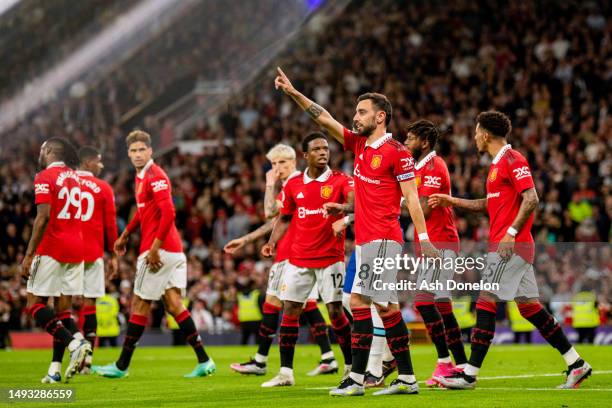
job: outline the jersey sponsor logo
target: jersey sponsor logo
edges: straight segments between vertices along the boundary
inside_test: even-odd
[[[498,168],[494,168],[490,173],[488,179],[492,182],[496,180],[498,172]]]
[[[370,166],[372,169],[376,169],[380,167],[381,165],[383,156],[381,155],[374,155],[371,160]]]
[[[304,197],[303,193],[301,192],[300,191],[296,197],[298,199],[303,199]]]
[[[516,180],[520,180],[527,177],[531,177],[531,175],[530,170],[528,166],[522,166],[524,167],[517,168],[512,170],[514,174]]]
[[[401,166],[400,166],[402,171],[404,171],[408,170],[412,168],[414,164],[414,159],[413,157],[410,157],[406,158],[401,158],[400,160]]]
[[[359,165],[357,164],[356,163],[354,170],[354,176],[355,176],[362,181],[371,184],[379,185],[381,183],[380,180],[371,179],[371,178],[362,175],[359,169]]]
[[[441,186],[441,177],[437,176],[429,176],[425,176],[424,186],[429,187],[440,188]]]
[[[296,210],[298,210],[298,218],[303,219],[307,217],[307,216],[320,215],[324,215],[324,209],[320,208],[313,210],[308,209],[304,207],[300,207]]]
[[[411,172],[403,174],[397,176],[397,180],[399,181],[403,181],[412,179],[416,176],[414,176],[414,172]]]
[[[487,199],[493,198],[497,198],[500,197],[500,192],[497,192],[493,193],[488,193],[487,195]]]
[[[45,183],[39,183],[35,184],[35,194],[49,194],[49,184]]]
[[[166,190],[169,188],[168,184],[166,180],[158,180],[152,182],[151,185],[153,192],[157,192],[161,191]]]
[[[322,198],[325,199],[329,199],[331,196],[333,192],[333,186],[329,185],[325,185],[321,187],[320,192]]]

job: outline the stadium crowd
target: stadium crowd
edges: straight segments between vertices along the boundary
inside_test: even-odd
[[[236,323],[236,293],[265,286],[268,261],[259,257],[257,244],[251,244],[235,258],[224,255],[221,248],[229,241],[262,224],[267,150],[280,140],[298,147],[300,138],[313,128],[310,120],[272,87],[275,64],[283,66],[297,87],[327,109],[342,122],[350,126],[357,95],[372,89],[387,94],[394,108],[391,130],[399,139],[408,122],[417,118],[429,118],[445,132],[437,150],[449,165],[454,195],[469,198],[483,197],[489,159],[479,156],[473,143],[474,119],[479,111],[494,107],[512,117],[513,130],[509,142],[529,159],[540,200],[532,232],[537,242],[610,242],[612,207],[612,24],[609,2],[586,4],[512,1],[502,4],[494,1],[438,3],[384,0],[380,2],[355,1],[328,29],[298,41],[214,120],[203,120],[186,137],[214,142],[199,155],[170,153],[156,159],[172,179],[178,225],[188,254],[188,293],[194,317],[201,330],[222,331]],[[102,176],[114,186],[120,230],[134,213],[133,174],[122,165],[126,129],[121,129],[120,115],[141,102],[143,91],[154,97],[170,85],[179,66],[198,76],[215,76],[214,68],[203,63],[205,43],[199,33],[178,27],[165,35],[185,41],[185,47],[175,47],[163,38],[137,58],[142,63],[123,67],[84,97],[45,109],[10,134],[13,143],[3,142],[0,167],[0,306],[9,305],[10,327],[19,328],[29,324],[22,312],[25,294],[18,272],[35,211],[32,186],[41,139],[54,135],[66,135],[79,146],[93,143],[103,148],[108,171]],[[600,304],[612,300],[612,265],[608,247],[596,252],[552,258],[547,251],[540,254],[535,264],[544,301],[569,301],[572,294],[586,288],[596,288]],[[118,295],[123,313],[128,310],[138,242],[132,238],[130,251],[121,262],[119,278],[108,283],[108,292]],[[487,219],[456,211],[457,224],[462,241],[487,241]],[[352,174],[352,158],[332,141],[331,166]],[[150,117],[140,125],[159,137],[164,130],[172,137],[171,124],[158,124]],[[150,75],[140,68],[151,63],[147,56],[166,61],[164,71],[153,67]],[[160,326],[163,314],[159,306],[152,326]],[[157,87],[152,84],[161,78],[167,78]],[[409,219],[402,217],[402,225],[408,227]],[[353,249],[349,238],[346,252]]]

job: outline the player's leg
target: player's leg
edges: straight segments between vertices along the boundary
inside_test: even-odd
[[[263,383],[261,387],[291,386],[295,384],[293,373],[293,363],[295,347],[298,338],[299,330],[299,318],[303,310],[304,305],[315,284],[315,274],[313,270],[309,268],[295,266],[288,262],[284,274],[284,283],[281,288],[281,299],[283,303],[283,317],[281,323],[279,337],[279,344],[281,363],[279,374],[270,380]]]
[[[160,256],[165,266],[154,272],[150,270],[146,260],[147,252],[142,253],[138,258],[136,265],[136,276],[134,279],[134,295],[132,299],[131,315],[128,321],[127,330],[124,337],[121,352],[117,361],[103,366],[92,366],[91,371],[99,375],[110,378],[121,378],[128,375],[128,369],[137,344],[145,330],[149,316],[152,301],[160,299],[169,283],[169,279],[175,266],[173,261],[165,256],[166,251],[160,251]]]
[[[543,337],[547,340],[550,345],[559,351],[568,367],[566,373],[567,377],[565,383],[559,386],[559,388],[578,388],[581,383],[591,375],[592,369],[590,365],[582,359],[576,350],[570,343],[558,322],[541,304],[537,298],[516,298],[516,301],[521,315],[535,326]]]
[[[279,374],[272,379],[263,383],[261,387],[291,386],[294,385],[293,367],[295,348],[299,333],[299,318],[303,309],[303,303],[295,302],[283,299],[283,316],[280,329],[279,338],[280,361],[281,361]]]
[[[92,354],[87,356],[85,362],[83,369],[81,370],[81,374],[87,374],[90,372],[93,359],[93,351],[95,346],[97,334],[96,300],[96,298],[91,298],[85,297],[83,303],[83,317],[84,315],[83,330],[84,336],[92,348]]]
[[[373,336],[368,363],[364,379],[364,388],[380,387],[384,386],[383,363],[383,358],[388,347],[386,340],[384,325],[374,304],[372,306]],[[390,359],[394,361],[392,355]]]
[[[95,346],[97,329],[96,304],[96,299],[105,295],[105,286],[104,263],[103,259],[99,258],[94,262],[85,262],[84,267],[83,292],[84,297],[83,304],[83,314],[84,318],[83,327],[83,334],[90,345],[92,350],[92,354],[87,356],[84,366],[80,374],[86,374],[90,372],[93,358],[93,351]]]
[[[315,271],[318,292],[326,305],[333,330],[343,355],[345,368],[352,367],[351,332],[350,323],[344,311],[342,303],[343,282],[345,275],[345,269],[344,262],[337,262],[325,268],[320,268]]]
[[[317,299],[319,298],[319,291],[316,284],[309,295],[302,312],[306,321],[310,327],[310,332],[315,341],[320,348],[321,356],[318,366],[307,374],[309,376],[314,376],[322,374],[331,374],[338,372],[338,363],[336,362],[334,352],[332,351],[331,344],[328,333],[328,326],[318,307]]]
[[[269,272],[265,300],[262,308],[263,316],[259,328],[257,338],[258,349],[255,357],[248,361],[243,363],[232,363],[230,366],[231,369],[242,374],[246,374],[265,375],[267,371],[267,362],[270,348],[274,340],[278,329],[280,313],[282,309],[282,303],[279,297],[281,286],[284,281],[284,272],[288,261],[285,260],[272,265]]]
[[[398,376],[396,380],[392,381],[389,387],[381,391],[374,393],[374,395],[405,394],[417,394],[419,390],[412,363],[409,346],[409,332],[399,309],[399,304],[393,301],[386,306],[376,303],[376,306],[384,325],[387,342],[397,364]]]
[[[446,342],[449,349],[454,358],[456,367],[462,370],[467,362],[467,358],[462,340],[462,333],[452,309],[452,303],[450,299],[441,299],[436,301],[436,307],[441,315],[443,320]]]
[[[57,319],[59,319],[66,329],[72,334],[74,338],[81,340],[85,337],[79,332],[71,313],[72,301],[72,296],[61,295],[60,297],[54,297],[54,306]],[[52,360],[49,367],[47,375],[42,380],[43,383],[53,383],[55,378],[61,371],[62,362],[66,346],[60,339],[54,338],[53,341],[53,351]]]
[[[468,362],[463,371],[446,377],[436,376],[435,379],[447,388],[458,389],[473,389],[476,384],[476,379],[489,348],[495,333],[497,301],[501,300],[506,301],[514,299],[525,271],[519,256],[515,255],[508,259],[502,259],[497,252],[489,252],[487,256],[487,265],[483,273],[482,280],[486,283],[494,283],[499,285],[499,290],[487,292],[481,290],[476,306],[476,324],[471,333],[471,354]]]
[[[49,297],[59,297],[64,287],[67,278],[72,278],[75,291],[82,291],[82,276],[79,282],[79,264],[61,264],[49,256],[36,256],[33,263],[31,274],[27,283],[27,308],[34,319],[37,325],[59,340],[64,347],[68,347],[70,354],[70,362],[65,373],[66,381],[73,376],[77,369],[82,363],[90,349],[86,342],[76,338],[62,323],[57,317],[55,312],[47,303]]]
[[[195,369],[184,377],[190,378],[207,376],[216,372],[216,367],[214,363],[207,354],[204,348],[202,340],[189,311],[185,307],[182,301],[182,296],[181,289],[173,287],[166,290],[162,298],[167,309],[167,312],[173,316],[185,338],[187,342],[193,349],[197,357],[198,363]]]

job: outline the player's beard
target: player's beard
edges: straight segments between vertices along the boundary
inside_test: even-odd
[[[365,137],[369,137],[376,130],[376,126],[373,122],[369,125],[362,124],[362,128],[360,132],[354,124],[353,128],[356,133],[360,136]]]

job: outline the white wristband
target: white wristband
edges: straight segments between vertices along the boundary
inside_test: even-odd
[[[350,217],[348,215],[343,218],[344,225],[347,226],[350,224]]]
[[[518,231],[514,228],[512,226],[507,229],[507,234],[513,237],[515,237],[517,235]]]
[[[427,232],[423,232],[425,233],[420,233],[418,234],[418,238],[420,241],[424,241],[429,240],[429,237]]]

